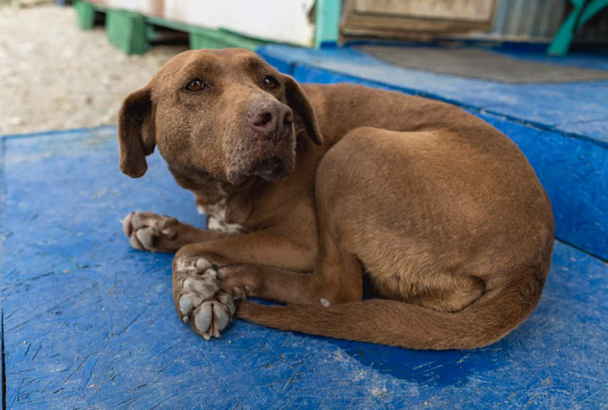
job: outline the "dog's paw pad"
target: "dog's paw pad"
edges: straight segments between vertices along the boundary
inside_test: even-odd
[[[196,278],[187,278],[184,282],[184,291],[192,293],[198,295],[206,299],[210,298],[220,291],[219,283],[211,277],[198,279]]]
[[[207,340],[213,337],[220,338],[220,332],[226,328],[230,322],[236,310],[232,297],[226,293],[219,293],[215,298],[204,301],[194,312],[194,321],[193,326],[195,331]]]
[[[179,309],[182,315],[185,316],[181,319],[187,318],[187,316],[195,307],[200,305],[204,301],[203,297],[197,294],[193,293],[186,293],[181,296],[179,300]]]
[[[126,216],[122,223],[124,233],[129,239],[131,246],[138,250],[161,251],[169,251],[174,250],[170,243],[174,242],[178,235],[179,223],[175,218],[159,215],[147,212],[133,212]]]
[[[179,295],[178,306],[183,323],[189,322],[196,333],[202,336],[207,340],[213,337],[219,337],[221,331],[227,327],[236,311],[236,305],[232,296],[227,293],[220,291],[219,282],[213,277],[208,276],[204,277],[189,277],[184,280],[182,290]]]

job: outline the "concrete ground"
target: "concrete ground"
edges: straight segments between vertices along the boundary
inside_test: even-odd
[[[0,7],[0,135],[96,126],[115,123],[118,109],[123,98],[130,92],[145,84],[159,67],[172,56],[186,48],[177,46],[156,46],[143,56],[127,56],[109,44],[102,26],[86,33],[76,28],[76,18],[73,8],[62,8],[51,5],[29,8]]]

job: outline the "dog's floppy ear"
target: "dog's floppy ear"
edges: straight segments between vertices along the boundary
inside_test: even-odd
[[[131,177],[138,178],[144,175],[147,169],[147,163],[145,157],[153,152],[155,145],[155,135],[152,104],[151,97],[151,92],[149,88],[144,88],[130,94],[124,101],[119,113],[118,124],[118,137],[120,152],[120,168],[122,172]]]
[[[304,92],[295,80],[290,76],[284,76],[286,80],[286,97],[289,105],[295,113],[301,117],[304,123],[308,135],[316,145],[323,145],[323,139],[314,110]]]

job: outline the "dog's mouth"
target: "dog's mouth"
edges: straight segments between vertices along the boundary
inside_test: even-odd
[[[252,177],[258,177],[272,183],[287,176],[295,169],[296,143],[293,126],[287,126],[272,138],[264,137],[254,134],[229,143],[226,151],[229,165],[227,175],[228,182],[238,185]]]
[[[286,158],[281,159],[278,155],[273,155],[268,158],[257,162],[253,164],[250,171],[251,175],[259,176],[265,180],[271,182],[286,177],[292,171],[293,167],[292,161],[286,161]]]
[[[286,177],[292,172],[295,166],[295,153],[285,152],[271,154],[265,155],[263,158],[254,160],[246,165],[233,170],[227,174],[229,182],[235,185],[239,185],[251,177],[259,177],[269,182],[273,182]]]

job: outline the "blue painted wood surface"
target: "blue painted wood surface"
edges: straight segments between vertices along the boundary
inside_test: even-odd
[[[608,82],[592,82],[573,84],[539,84],[511,85],[439,75],[420,71],[395,68],[350,49],[320,50],[302,50],[279,46],[260,49],[262,56],[279,69],[292,75],[300,82],[326,83],[349,82],[435,98],[460,105],[487,120],[514,140],[530,160],[551,198],[557,224],[556,235],[562,240],[608,261],[608,116],[601,118],[590,118],[608,114],[608,87],[605,94],[599,95]],[[511,114],[512,108],[528,115],[528,120]],[[530,124],[532,116],[546,123]],[[330,61],[335,61],[332,69],[327,68]],[[343,71],[338,71],[338,65],[342,65]]]
[[[496,53],[524,60],[547,64],[552,64],[576,67],[599,70],[608,70],[608,51],[593,53],[581,51],[573,51],[564,56],[552,56],[543,53],[543,47],[536,50],[523,50],[519,47],[509,48],[511,47],[493,47],[489,49]]]
[[[564,244],[557,243],[553,267],[538,308],[524,325],[496,345],[474,351],[420,352],[361,343],[347,342],[267,329],[240,321],[234,322],[221,339],[206,343],[178,320],[171,298],[170,279],[171,256],[134,251],[124,238],[118,220],[128,212],[139,209],[172,215],[201,226],[204,219],[196,214],[192,194],[177,187],[158,154],[151,157],[149,174],[136,181],[119,173],[114,127],[0,140],[5,146],[3,184],[7,192],[1,220],[5,239],[2,260],[2,288],[7,389],[6,402],[9,409],[297,409],[522,409],[595,409],[608,408],[608,265]]]
[[[6,202],[5,198],[4,167],[4,143],[0,139],[0,292],[1,292],[2,282],[2,278],[4,271],[4,241],[5,239],[4,230],[5,206]],[[3,294],[0,293],[0,317],[1,321],[0,325],[1,345],[2,352],[4,352],[4,330],[3,301]],[[3,386],[5,386],[4,358],[2,355],[0,362],[1,381]],[[3,405],[4,409],[4,387],[0,389],[0,401]]]
[[[474,107],[488,112],[531,124],[542,129],[554,129],[562,124],[588,122],[608,119],[608,81],[544,84],[507,84],[475,79],[444,75],[390,65],[350,48],[317,50],[303,49],[277,45],[261,47],[258,52],[270,62],[281,61],[281,69],[285,72],[295,72],[299,67],[320,69],[330,75],[341,75],[388,86],[408,93],[427,96],[466,107]],[[581,135],[608,146],[608,134]]]

